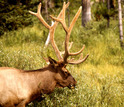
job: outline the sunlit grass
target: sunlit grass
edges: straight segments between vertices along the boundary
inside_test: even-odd
[[[87,107],[85,106],[94,107],[123,107],[124,105],[124,51],[120,48],[118,32],[117,27],[114,31],[112,27],[108,29],[105,26],[105,21],[101,22],[92,22],[85,28],[81,27],[80,22],[80,18],[73,30],[71,35],[70,42],[73,41],[74,43],[70,51],[76,52],[85,44],[86,46],[84,52],[83,50],[84,56],[89,53],[89,58],[83,64],[77,65],[68,65],[67,67],[77,81],[76,89],[70,90],[67,88],[61,89],[57,89],[50,95],[43,95],[47,98],[39,103],[34,102],[29,105],[31,107],[35,106],[38,107],[76,107]],[[25,28],[26,29],[21,29],[17,31],[7,33],[0,38],[0,66],[4,66],[13,67],[21,69],[36,69],[41,68],[46,65],[46,64],[42,57],[43,56],[47,57],[49,55],[56,59],[57,59],[50,44],[48,48],[44,48],[44,44],[48,34],[48,30],[38,23],[34,26]],[[57,44],[60,50],[64,50],[63,42],[65,38],[65,34],[60,25],[59,24],[57,30],[56,28],[55,39]]]

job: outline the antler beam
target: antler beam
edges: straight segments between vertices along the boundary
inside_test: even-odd
[[[37,13],[30,11],[28,12],[31,14],[36,16],[43,24],[43,26],[44,24],[46,28],[51,29],[51,26],[47,24],[47,23],[43,18],[41,15],[41,3],[39,3],[37,11]]]

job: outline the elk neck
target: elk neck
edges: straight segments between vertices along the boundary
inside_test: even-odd
[[[54,89],[56,85],[56,79],[55,81],[54,77],[56,74],[54,70],[51,65],[49,65],[41,69],[34,70],[22,71],[23,79],[25,79],[25,82],[26,80],[29,86],[30,86],[32,90],[40,91],[42,93],[47,94],[51,93]]]

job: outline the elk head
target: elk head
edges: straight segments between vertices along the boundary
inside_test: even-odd
[[[66,64],[62,63],[64,62],[56,61],[50,57],[49,58],[50,66],[52,67],[55,73],[54,78],[56,82],[57,80],[56,87],[67,87],[71,89],[73,89],[75,87],[76,83],[75,79],[73,77],[66,68]]]
[[[51,26],[45,21],[41,15],[40,11],[41,9],[41,2],[38,7],[37,13],[36,13],[29,11],[32,15],[34,15],[41,21],[44,26],[45,24],[45,27],[49,29],[50,35],[50,41],[53,48],[57,56],[58,60],[59,61],[56,61],[53,59],[49,57],[48,60],[49,58],[50,65],[54,70],[54,71],[58,73],[56,74],[55,78],[57,82],[56,88],[57,87],[66,87],[66,86],[70,88],[73,88],[75,86],[76,82],[75,80],[66,68],[66,65],[69,64],[79,64],[83,62],[87,59],[89,55],[86,55],[86,57],[82,58],[82,54],[81,57],[80,56],[79,60],[75,61],[72,59],[68,60],[69,55],[70,56],[74,56],[79,54],[84,50],[85,46],[83,46],[81,50],[75,53],[70,53],[69,50],[72,46],[72,41],[70,47],[69,45],[69,40],[72,29],[81,12],[82,8],[81,6],[78,11],[74,17],[69,27],[66,26],[65,19],[65,12],[66,8],[70,5],[69,4],[68,2],[66,5],[64,1],[63,7],[57,18],[54,17],[50,15],[50,16],[54,21],[55,19],[55,23]],[[64,29],[66,33],[65,42],[65,50],[64,52],[60,52],[54,40],[54,34],[56,27],[58,23],[58,22],[62,24],[63,28]]]

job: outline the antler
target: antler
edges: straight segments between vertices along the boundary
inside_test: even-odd
[[[55,43],[54,39],[54,35],[55,29],[58,23],[56,20],[54,24],[52,25],[54,26],[51,26],[45,21],[41,15],[41,11],[40,13],[41,9],[41,2],[38,6],[37,13],[35,13],[31,11],[28,12],[31,13],[31,14],[36,16],[42,23],[44,25],[46,25],[44,26],[50,30],[50,41],[53,48],[54,49],[58,59],[60,60],[64,60],[63,59],[58,48]],[[64,19],[65,15],[63,14],[65,14],[65,10],[69,5],[69,3],[65,4],[64,2],[63,7],[63,8],[59,14],[57,18],[59,19],[60,18]]]
[[[79,54],[84,50],[85,46],[83,46],[81,50],[75,53],[70,53],[69,50],[72,45],[72,42],[70,46],[69,45],[69,40],[71,32],[73,27],[81,12],[82,8],[81,6],[78,11],[72,21],[69,27],[66,26],[65,19],[65,11],[68,6],[69,6],[69,1],[66,5],[64,1],[63,7],[57,18],[54,17],[50,15],[51,18],[55,20],[55,23],[51,26],[48,24],[47,23],[43,18],[41,15],[40,11],[41,9],[41,2],[38,6],[37,13],[35,13],[31,11],[28,11],[33,15],[34,15],[41,21],[43,25],[50,30],[50,41],[53,48],[54,49],[57,56],[59,60],[59,61],[63,61],[66,64],[79,64],[83,62],[87,59],[89,55],[85,56],[87,57],[82,58],[82,54],[81,57],[78,59],[80,60],[74,61],[72,60],[74,59],[68,60],[66,59],[70,56],[74,56]],[[55,45],[54,36],[55,29],[59,21],[62,25],[66,33],[65,42],[65,51],[63,56],[62,58],[61,53],[58,48],[56,44]]]
[[[81,50],[75,53],[70,53],[69,50],[69,40],[72,29],[80,14],[82,9],[82,7],[80,7],[78,11],[72,21],[69,27],[66,26],[65,19],[65,11],[64,11],[63,12],[63,17],[61,18],[56,18],[52,16],[49,16],[56,21],[61,23],[66,33],[65,44],[65,52],[63,58],[64,63],[75,64],[79,64],[83,62],[87,59],[89,55],[86,55],[86,57],[82,58],[82,54],[81,57],[80,56],[79,60],[75,61],[71,60],[67,60],[68,57],[70,56],[74,56],[79,54],[84,50],[85,46],[83,46]],[[63,10],[65,10],[65,5],[64,7],[65,3],[64,2],[63,9]]]

